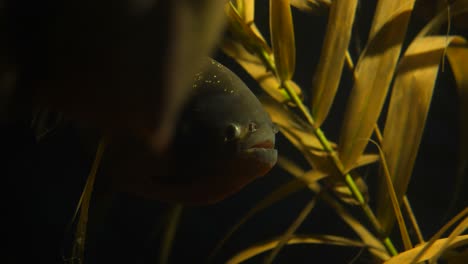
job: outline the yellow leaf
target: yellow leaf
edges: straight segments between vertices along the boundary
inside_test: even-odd
[[[295,69],[295,48],[294,29],[289,0],[270,0],[270,22],[271,40],[278,77],[283,82],[291,79]]]
[[[466,67],[466,63],[468,60],[468,45],[462,46],[452,46],[448,47],[446,55],[451,66],[456,83],[460,106],[459,123],[459,137],[460,137],[458,165],[457,173],[455,182],[456,182],[453,194],[453,198],[448,210],[452,209],[453,205],[456,201],[456,199],[463,192],[462,188],[464,179],[466,177],[468,169],[468,67]]]
[[[324,42],[322,46],[322,50],[319,63],[317,67],[317,71],[314,75],[312,86],[312,94],[311,111],[316,123],[316,127],[319,127],[325,119],[330,109],[340,82],[343,66],[351,37],[352,30],[356,8],[358,0],[350,0],[346,1],[334,1],[332,4]]]
[[[77,206],[73,219],[77,216],[79,210],[79,214],[78,221],[76,226],[75,235],[75,239],[73,242],[72,254],[71,259],[80,263],[84,263],[84,257],[86,237],[90,203],[96,177],[97,172],[99,168],[103,154],[107,144],[106,140],[101,140],[97,148],[95,159],[93,163],[88,177],[83,191]]]
[[[403,264],[408,263],[417,255],[424,245],[420,245],[408,251],[406,251],[392,258],[383,264]],[[430,249],[420,258],[418,262],[421,262],[432,258],[439,249],[444,243],[448,239],[446,238],[440,239],[436,241]],[[464,235],[456,238],[450,244],[451,247],[456,247],[468,244],[468,235]]]
[[[171,207],[167,213],[163,235],[161,239],[161,244],[159,254],[159,264],[169,264],[169,258],[175,239],[177,228],[179,224],[180,219],[183,208],[183,204],[176,204],[171,206]]]
[[[425,123],[440,62],[446,47],[450,42],[457,43],[463,43],[464,39],[457,37],[436,36],[438,37],[431,37],[417,38],[409,47],[400,63],[394,84],[390,102],[383,137],[382,147],[387,162],[389,171],[399,203],[401,203],[403,196],[406,192],[418,150]],[[392,229],[395,218],[389,197],[386,190],[386,186],[382,180],[379,185],[377,201],[377,217],[381,222],[383,230],[387,233]]]
[[[351,92],[346,111],[339,142],[340,147],[339,152],[345,170],[347,172],[364,150],[373,131],[376,122],[380,114],[400,53],[401,48],[405,35],[411,12],[414,4],[414,0],[383,0],[378,3],[368,42],[364,51],[360,57],[355,70],[355,79],[354,86]]]
[[[331,235],[295,235],[289,239],[287,243],[288,245],[301,244],[319,244],[328,245],[358,247],[366,247],[366,245],[358,241],[349,239],[348,238]],[[270,250],[276,247],[279,243],[279,239],[274,239],[252,246],[238,253],[227,261],[226,263],[231,264],[241,263],[262,253]]]
[[[254,21],[255,7],[255,1],[253,0],[236,0],[236,7],[239,12],[240,15],[247,24],[251,23]]]

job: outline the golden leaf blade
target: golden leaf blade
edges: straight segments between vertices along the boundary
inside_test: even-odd
[[[171,206],[168,213],[166,221],[163,235],[161,239],[161,244],[159,254],[159,264],[169,264],[169,258],[173,245],[175,241],[176,233],[178,227],[182,212],[183,208],[183,204],[176,204]]]
[[[421,259],[421,255],[422,257],[425,253],[426,255],[427,250],[431,248],[443,234],[457,222],[461,219],[465,218],[464,219],[463,222],[458,225],[454,230],[447,240],[450,244],[450,240],[453,240],[453,237],[451,238],[452,235],[458,236],[460,234],[458,228],[463,227],[462,231],[468,227],[468,223],[464,223],[468,218],[466,215],[468,214],[468,207],[467,207],[455,216],[448,222],[435,234],[432,237],[422,248],[422,249],[415,254],[412,258],[411,262],[413,263]],[[445,245],[448,242],[443,242],[443,247],[447,247]]]
[[[452,37],[439,36],[420,38],[416,39],[407,50],[399,66],[391,97],[383,136],[382,149],[385,155],[389,171],[399,204],[403,197],[406,192],[418,150],[428,112],[440,62],[447,44],[451,43],[464,43],[463,39],[459,37]],[[383,230],[388,233],[392,228],[395,218],[386,189],[385,181],[380,181],[377,202],[377,217],[381,222]]]
[[[79,200],[73,219],[77,216],[79,210],[78,222],[76,226],[75,233],[75,239],[73,242],[72,255],[70,259],[71,263],[76,263],[80,264],[84,263],[85,243],[86,242],[87,228],[91,198],[97,173],[99,168],[102,157],[107,144],[107,140],[101,139],[97,148],[96,154],[89,174],[84,188]]]
[[[406,251],[392,258],[383,264],[393,264],[410,263],[411,259],[418,254],[424,245],[420,245],[408,251]],[[438,252],[439,248],[443,245],[447,238],[443,238],[445,239],[440,239],[436,241],[432,247],[420,258],[418,262],[422,262],[423,261],[428,260]],[[450,244],[451,247],[456,247],[468,244],[468,235],[462,235],[454,239]]]
[[[468,168],[468,67],[466,67],[466,63],[468,60],[468,45],[462,46],[452,46],[448,47],[446,55],[451,66],[456,83],[460,107],[459,122],[459,133],[460,141],[458,159],[458,166],[456,178],[456,183],[452,201],[449,206],[448,211],[453,208],[453,204],[456,202],[456,198],[463,192],[462,188],[464,179],[467,174]]]
[[[271,40],[278,77],[283,82],[291,79],[295,69],[295,43],[293,22],[289,0],[270,0],[270,22]]]
[[[233,35],[237,40],[241,41],[243,46],[251,52],[264,52],[270,54],[271,50],[270,48],[261,34],[256,28],[253,23],[253,22],[249,25],[245,18],[241,16],[238,11],[233,5],[230,1],[225,8],[225,12],[228,18],[228,29]]]
[[[458,225],[457,226],[447,238],[447,240],[441,245],[440,249],[436,252],[432,258],[433,262],[434,261],[438,260],[445,250],[449,248],[451,243],[467,229],[468,229],[468,217],[464,217],[466,218]]]
[[[386,160],[385,155],[382,149],[378,144],[378,143],[371,140],[378,148],[381,156],[381,163],[380,163],[382,171],[380,175],[385,179],[381,181],[383,181],[386,189],[380,191],[386,191],[390,199],[394,214],[396,218],[399,227],[402,240],[405,250],[409,250],[413,247],[407,228],[405,221],[403,217],[401,208],[395,191]],[[403,199],[407,198],[403,194]],[[409,200],[405,200],[409,204]]]
[[[317,71],[314,75],[312,86],[312,94],[311,111],[316,123],[316,127],[320,126],[326,118],[329,112],[338,88],[345,59],[351,37],[354,18],[358,0],[349,0],[347,1],[333,1],[330,13],[325,37],[319,62],[317,67]]]
[[[411,12],[414,4],[414,0],[388,0],[386,1],[379,1],[377,7],[370,35],[369,40],[364,51],[360,57],[355,70],[355,82],[347,105],[339,142],[340,147],[339,152],[345,171],[348,171],[352,165],[363,152],[373,131],[376,122],[379,116],[385,100],[390,83],[391,83],[406,32]]]
[[[343,237],[331,235],[293,235],[287,242],[288,245],[301,244],[319,244],[340,246],[357,247],[366,247],[366,245],[362,242]],[[270,250],[275,248],[279,244],[279,239],[273,239],[268,241],[254,245],[240,252],[227,261],[226,263],[230,264],[241,263],[262,253]]]
[[[250,23],[252,23],[254,21],[255,9],[255,1],[253,0],[236,0],[236,7],[239,12],[240,15],[247,24]]]
[[[459,101],[461,105],[461,115],[460,124],[461,145],[462,147],[460,155],[465,162],[467,162],[468,158],[468,91],[468,68],[466,67],[466,63],[468,60],[468,46],[464,45],[465,46],[451,46],[447,48],[447,57],[452,69],[456,83],[457,87],[457,91],[459,96]]]

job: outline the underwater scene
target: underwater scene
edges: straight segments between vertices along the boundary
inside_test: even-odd
[[[468,0],[186,0],[170,1],[142,0],[0,0],[0,33],[4,40],[0,45],[0,114],[3,190],[2,194],[4,253],[1,263],[66,263],[77,264],[112,263],[292,263],[433,263],[468,264]]]

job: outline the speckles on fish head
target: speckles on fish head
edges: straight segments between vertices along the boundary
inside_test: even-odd
[[[212,61],[205,65],[205,69],[194,77],[193,94],[183,113],[179,123],[178,133],[175,139],[176,149],[181,161],[192,164],[185,167],[203,168],[207,176],[222,177],[223,184],[241,177],[243,183],[263,175],[270,170],[276,162],[277,153],[274,148],[276,130],[270,118],[257,98],[244,83],[233,72],[216,62]],[[206,185],[211,181],[216,179],[207,180]]]

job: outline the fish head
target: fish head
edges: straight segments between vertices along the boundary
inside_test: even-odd
[[[182,115],[174,142],[179,162],[185,164],[181,170],[190,170],[190,172],[180,172],[179,175],[194,175],[197,171],[194,182],[204,185],[198,189],[203,191],[202,197],[198,196],[200,201],[217,201],[239,190],[247,184],[257,178],[266,174],[275,165],[277,158],[277,151],[275,147],[275,136],[277,129],[257,98],[241,79],[228,69],[214,60],[209,60],[203,71],[196,75],[193,85],[193,94]]]

